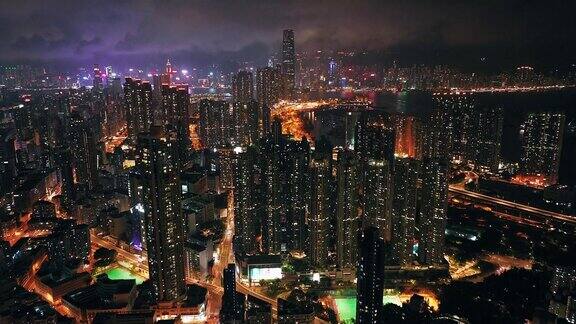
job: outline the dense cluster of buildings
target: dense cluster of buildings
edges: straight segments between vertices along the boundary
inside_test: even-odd
[[[216,246],[223,248],[227,233],[223,220],[233,216],[232,252],[237,262],[223,269],[221,322],[270,323],[273,315],[271,304],[237,290],[237,284],[258,285],[260,280],[282,278],[282,261],[289,258],[306,259],[313,269],[325,276],[357,282],[357,322],[381,323],[382,295],[388,273],[410,281],[410,272],[447,276],[449,263],[444,259],[450,170],[455,164],[483,174],[498,174],[502,169],[503,108],[478,106],[468,94],[433,94],[433,112],[424,118],[376,110],[366,104],[348,105],[341,117],[342,133],[336,134],[342,145],[333,145],[326,137],[297,139],[286,131],[282,119],[274,116],[274,106],[283,101],[297,101],[315,91],[338,87],[404,87],[409,81],[425,89],[448,71],[425,71],[429,76],[418,78],[413,70],[355,71],[342,60],[329,58],[326,72],[315,66],[304,70],[301,57],[296,54],[293,30],[284,30],[280,59],[266,67],[239,70],[227,79],[231,97],[206,95],[191,99],[191,87],[168,60],[165,70],[138,78],[136,71],[122,79],[110,69],[93,66],[90,88],[72,88],[65,82],[48,91],[34,87],[39,72],[24,67],[0,69],[0,75],[12,91],[0,93],[0,269],[5,275],[2,294],[19,301],[19,308],[8,311],[3,297],[0,321],[53,320],[65,315],[83,322],[130,319],[144,322],[185,316],[202,320],[206,314],[207,289],[190,284],[191,280],[211,278]],[[522,127],[522,154],[517,181],[541,187],[557,183],[565,120],[561,112],[528,113]],[[315,308],[295,297],[276,301],[276,313],[279,323],[312,322],[315,318]],[[573,281],[569,283],[570,293],[553,285],[554,302],[549,311],[574,319]],[[149,281],[139,286],[134,279],[113,279],[103,272],[129,262],[135,271],[148,275]],[[104,243],[113,250],[108,257],[96,257]],[[558,269],[554,278],[568,277],[566,270]],[[194,135],[202,149],[192,150]],[[208,88],[223,80],[207,81]],[[117,250],[132,256],[116,256]]]

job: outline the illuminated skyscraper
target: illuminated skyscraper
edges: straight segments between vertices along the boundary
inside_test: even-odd
[[[232,189],[234,188],[234,186],[237,164],[237,160],[238,156],[237,152],[239,149],[232,148],[230,145],[225,147],[221,147],[217,149],[217,169],[220,173],[219,178],[221,188],[225,190]]]
[[[457,94],[450,95],[439,95],[434,97],[435,104],[429,122],[429,130],[426,134],[426,149],[425,156],[433,158],[449,160],[456,159],[465,162],[472,159],[471,152],[471,145],[473,142],[473,120],[475,108],[475,103],[471,95]]]
[[[470,156],[478,170],[482,171],[489,171],[497,173],[500,161],[501,146],[503,129],[503,109],[500,107],[490,107],[488,108],[478,108],[474,114],[472,129],[472,140],[470,144],[471,153]]]
[[[355,268],[357,260],[359,228],[358,176],[357,162],[354,157],[353,152],[348,150],[340,150],[337,154],[337,193],[336,232],[337,236],[336,245],[337,266],[342,269],[345,268]]]
[[[232,124],[231,111],[229,103],[225,101],[219,101],[203,99],[198,104],[200,118],[199,121],[199,136],[204,147],[212,149],[213,148],[222,147],[231,144]]]
[[[11,190],[14,184],[14,180],[16,176],[16,164],[15,141],[15,129],[1,127],[0,130],[0,196]]]
[[[256,87],[256,93],[258,102],[261,106],[264,105],[271,107],[279,101],[280,94],[281,88],[281,73],[278,68],[269,67],[265,67],[257,70]]]
[[[369,227],[364,230],[360,241],[359,254],[359,259],[357,269],[357,294],[356,323],[365,323],[374,324],[383,323],[382,319],[381,310],[383,303],[384,273],[384,242],[379,233],[378,229],[374,227]]]
[[[447,173],[448,169],[446,164],[437,160],[431,159],[425,159],[422,164],[421,176],[422,182],[420,216],[420,227],[419,258],[422,263],[428,265],[440,265],[444,263],[444,243],[447,213],[448,194]]]
[[[360,116],[360,117],[356,125],[356,129],[355,133],[356,137],[354,150],[357,152],[359,160],[365,163],[370,159],[381,160],[386,160],[389,164],[393,163],[395,150],[395,131],[382,123],[382,122],[371,120],[364,114]]]
[[[415,237],[414,229],[415,225],[417,197],[417,188],[419,161],[409,158],[397,158],[395,163],[394,174],[394,188],[392,204],[392,250],[395,263],[402,266],[412,264],[413,249]]]
[[[223,283],[224,293],[222,299],[222,306],[220,312],[220,319],[221,323],[242,323],[244,318],[245,302],[245,297],[243,294],[236,292],[236,264],[230,263],[227,268],[223,270]]]
[[[273,254],[278,254],[282,251],[282,247],[285,251],[287,246],[283,246],[284,238],[284,221],[288,218],[289,206],[288,202],[289,196],[289,184],[287,176],[288,167],[287,164],[285,145],[284,140],[277,144],[272,141],[267,140],[261,151],[260,163],[261,163],[264,200],[264,212],[265,214],[263,222],[263,248],[266,253]]]
[[[132,144],[136,142],[136,138],[139,133],[148,131],[153,122],[152,101],[152,88],[149,82],[134,79],[126,77],[124,87],[124,97],[126,113],[128,137]]]
[[[558,175],[560,156],[562,145],[564,129],[565,117],[564,113],[543,112],[545,113],[532,113],[528,115],[524,123],[523,136],[523,147],[521,161],[521,171],[527,174],[545,176],[547,184],[555,184],[558,180]]]
[[[308,170],[310,147],[306,139],[299,141],[293,140],[281,135],[277,137],[269,136],[260,142],[259,163],[262,174],[262,186],[264,219],[262,224],[263,230],[263,246],[266,253],[276,254],[290,250],[304,251],[307,247],[308,231],[306,220],[309,209],[309,189]]]
[[[182,296],[185,292],[186,285],[185,278],[183,245],[184,237],[184,226],[180,203],[181,190],[177,157],[177,135],[173,132],[168,132],[159,126],[152,126],[149,132],[138,134],[136,164],[140,172],[145,223],[146,242],[150,277],[153,287],[154,296],[157,301],[175,300]]]
[[[363,218],[363,227],[371,226],[377,228],[381,237],[387,241],[391,240],[392,220],[392,182],[390,166],[386,160],[376,160],[370,159],[367,164],[363,191],[364,195]]]
[[[244,254],[251,254],[258,251],[256,239],[257,231],[256,226],[258,198],[255,181],[256,175],[256,152],[250,147],[246,149],[238,148],[235,152],[237,160],[237,171],[235,175],[234,192],[234,213],[234,226],[235,230],[234,243],[234,248],[237,253]]]
[[[103,74],[98,65],[99,64],[95,64],[94,66],[93,73],[93,89],[96,91],[101,92],[103,89]]]
[[[309,223],[310,231],[309,256],[312,264],[320,267],[327,266],[329,249],[329,241],[331,236],[330,223],[330,218],[332,211],[332,193],[333,187],[330,161],[329,157],[314,157],[310,163],[311,195]]]
[[[254,88],[253,73],[246,71],[240,71],[232,77],[232,95],[234,103],[246,103],[252,101],[254,98],[253,91],[254,93]]]
[[[70,114],[69,125],[67,134],[68,144],[73,154],[75,175],[76,183],[83,185],[89,189],[93,189],[96,187],[98,179],[98,169],[96,151],[96,141],[93,131],[85,120],[78,112],[75,111]]]
[[[165,125],[170,125],[176,130],[178,138],[178,153],[180,162],[184,164],[187,160],[187,154],[190,147],[189,116],[189,110],[190,100],[187,85],[182,85],[174,86],[162,85],[162,120]]]
[[[290,141],[289,153],[287,155],[290,159],[288,172],[290,193],[289,194],[290,208],[287,221],[288,221],[287,229],[290,237],[286,240],[288,248],[298,251],[303,251],[307,250],[309,243],[309,230],[307,222],[307,218],[309,210],[310,194],[309,172],[310,154],[310,147],[308,142],[305,138],[300,141]]]
[[[296,58],[295,53],[294,30],[283,30],[282,57],[282,62],[281,67],[283,86],[283,97],[287,99],[293,99],[295,96],[295,78]]]
[[[259,125],[259,108],[258,103],[254,100],[243,102],[233,102],[233,113],[235,132],[233,139],[233,144],[237,146],[245,146],[255,144],[260,136]]]

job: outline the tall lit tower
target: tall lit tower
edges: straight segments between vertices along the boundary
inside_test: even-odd
[[[332,208],[331,204],[332,200],[332,178],[330,161],[328,157],[314,157],[310,162],[311,195],[309,223],[310,229],[310,247],[309,251],[310,259],[313,265],[321,267],[327,265],[328,259],[330,234],[330,220]]]
[[[189,116],[188,112],[190,103],[190,99],[187,85],[180,85],[176,86],[162,85],[162,115],[162,121],[164,125],[169,125],[176,130],[178,137],[178,154],[180,162],[184,163],[187,159],[188,148],[190,147]]]
[[[223,271],[223,285],[224,291],[222,299],[222,306],[220,312],[220,321],[223,323],[242,323],[244,319],[245,300],[244,295],[236,291],[236,267],[234,263],[230,263]]]
[[[103,74],[101,70],[100,69],[98,64],[95,64],[93,70],[93,89],[98,91],[102,91],[103,89]]]
[[[287,99],[293,99],[295,96],[295,73],[296,61],[295,50],[294,35],[294,31],[288,29],[283,31],[282,56],[282,65],[281,63],[283,86],[283,96]]]
[[[126,78],[124,85],[124,98],[125,112],[127,123],[128,137],[132,143],[135,143],[137,135],[141,132],[146,132],[152,124],[153,119],[152,104],[152,88],[149,82],[130,78]]]
[[[381,318],[381,308],[383,304],[384,272],[384,240],[380,237],[378,228],[372,227],[368,227],[363,231],[359,251],[359,259],[357,269],[357,294],[356,323],[364,323],[375,324],[382,323]]]
[[[339,268],[352,268],[356,267],[357,257],[359,226],[358,179],[358,173],[357,164],[352,151],[344,150],[340,150],[337,155],[337,210],[336,215],[337,219],[336,226],[337,236],[336,245],[337,264]]]
[[[163,84],[168,84],[169,86],[172,82],[172,76],[177,72],[174,70],[173,69],[169,59],[167,59]]]
[[[435,159],[425,159],[422,164],[421,176],[422,182],[420,217],[420,231],[419,256],[421,263],[428,265],[441,265],[444,261],[444,242],[446,223],[446,219],[448,196],[447,171],[447,165]]]
[[[415,226],[417,195],[417,188],[419,161],[409,158],[397,158],[395,162],[394,177],[394,190],[392,204],[392,249],[394,261],[401,266],[408,265],[412,263],[413,248],[415,236],[414,230]]]
[[[143,189],[142,197],[144,210],[146,241],[150,278],[152,282],[154,296],[157,301],[166,301],[178,299],[184,295],[186,286],[183,258],[184,224],[180,204],[180,195],[181,191],[178,164],[176,154],[176,144],[177,140],[175,132],[168,132],[159,126],[152,126],[149,132],[138,134],[136,164],[140,172]]]
[[[548,184],[555,184],[558,180],[559,165],[563,139],[565,117],[564,113],[546,112],[541,113],[532,113],[528,115],[524,123],[523,138],[523,147],[521,161],[521,169],[523,173],[534,175],[541,175],[545,177]]]
[[[256,190],[255,181],[256,172],[255,171],[255,153],[250,146],[246,149],[237,148],[235,151],[237,166],[235,175],[234,186],[234,213],[235,211],[234,222],[235,233],[234,240],[234,248],[236,252],[243,254],[251,254],[257,251],[256,238],[257,230],[256,232],[257,205],[258,194]]]
[[[258,102],[261,106],[266,105],[270,107],[277,103],[279,99],[281,87],[281,73],[278,68],[269,67],[265,67],[257,70],[256,83],[256,93]]]
[[[232,94],[234,102],[246,103],[254,99],[254,94],[253,96],[254,87],[253,74],[248,71],[240,71],[234,75],[232,79]]]
[[[96,141],[93,131],[88,125],[87,121],[77,111],[73,111],[70,116],[69,125],[67,132],[67,142],[73,155],[75,176],[76,183],[84,185],[87,188],[92,189],[96,186],[98,178],[98,170],[96,148]]]
[[[391,240],[392,218],[392,183],[391,172],[389,164],[386,160],[378,160],[370,159],[367,164],[366,169],[366,173],[364,179],[364,188],[363,192],[364,196],[363,217],[364,227],[370,226],[378,228],[381,237],[387,241]]]

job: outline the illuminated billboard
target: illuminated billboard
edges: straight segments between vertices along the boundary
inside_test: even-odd
[[[252,267],[254,268],[250,268],[250,274],[249,272],[250,280],[253,282],[258,282],[261,280],[266,280],[281,279],[282,277],[282,271],[281,267],[273,267],[269,268],[261,267]]]

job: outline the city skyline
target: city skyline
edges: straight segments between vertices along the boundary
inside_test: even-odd
[[[0,38],[0,60],[17,56],[28,62],[0,63],[0,272],[0,323],[253,323],[264,324],[437,323],[576,323],[576,108],[576,67],[565,55],[570,46],[559,45],[571,32],[550,33],[550,28],[574,25],[558,7],[528,2],[445,3],[339,2],[228,3],[140,2],[85,4],[59,2],[60,11],[27,1],[10,6],[11,19],[46,8],[46,14],[18,29],[8,29]],[[239,48],[253,43],[258,43],[260,59]],[[192,63],[195,50],[209,54],[205,63]],[[491,55],[506,48],[506,60]],[[129,55],[128,65],[118,62],[118,56]],[[75,11],[67,22],[57,17]],[[89,7],[92,19],[80,20]],[[543,45],[555,55],[541,55]],[[431,55],[425,65],[414,61]],[[422,48],[408,55],[404,49]]]

